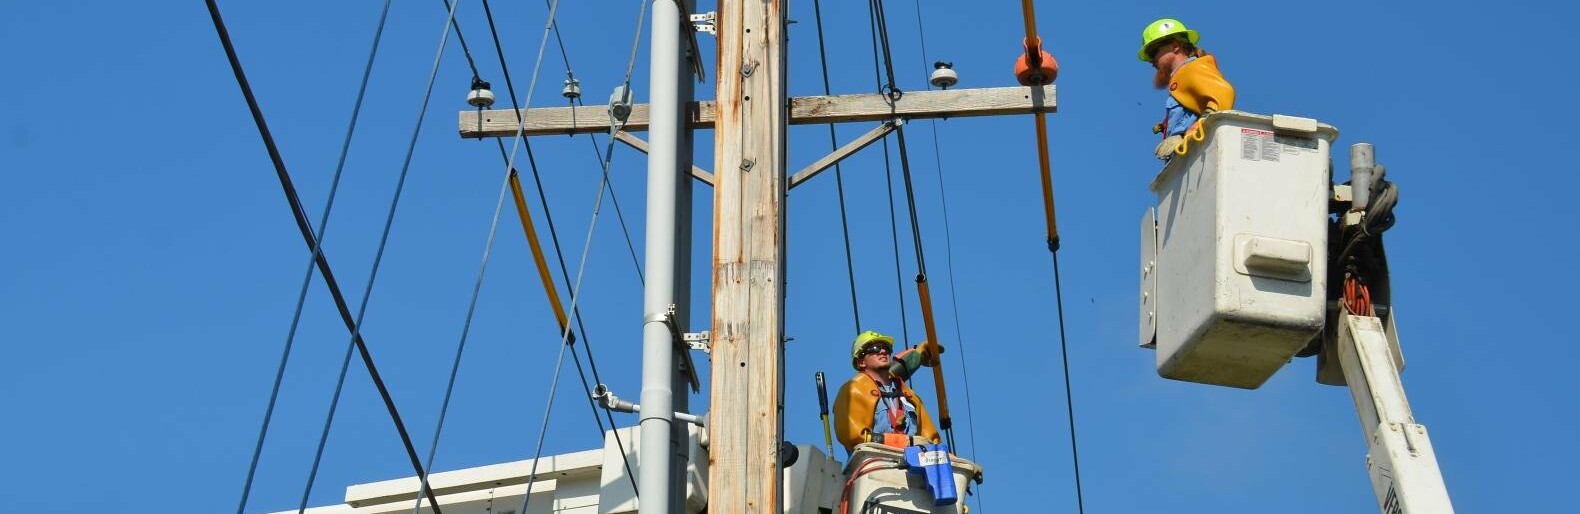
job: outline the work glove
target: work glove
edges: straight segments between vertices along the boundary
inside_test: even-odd
[[[1183,135],[1173,135],[1166,138],[1158,144],[1154,152],[1156,157],[1160,160],[1168,161],[1174,155],[1174,151],[1184,140]]]
[[[940,355],[944,353],[944,349],[941,345],[924,340],[917,348],[920,353],[921,363],[925,366],[936,366]]]

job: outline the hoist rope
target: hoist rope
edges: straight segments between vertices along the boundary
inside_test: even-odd
[[[542,250],[535,236],[525,200],[520,193],[521,188],[516,170],[512,167],[509,178],[518,214],[523,221],[523,230],[528,233],[528,241],[546,291],[555,310],[560,329],[565,331],[568,326],[564,319],[564,310],[560,305],[557,288],[547,274],[543,263]],[[529,168],[532,173],[562,278],[569,286],[570,278],[560,246],[554,221],[546,197],[530,141],[523,138],[521,142],[526,152]],[[489,1],[482,0],[485,15],[514,112],[522,112],[503,51]],[[572,359],[599,433],[606,431],[603,419],[608,419],[610,429],[616,426],[612,413],[597,406],[593,398],[593,392],[579,358],[573,350]],[[595,383],[602,383],[585,326],[578,308],[572,306],[571,312]],[[625,468],[635,489],[635,478],[620,435],[615,431],[614,438]],[[551,19],[549,23],[569,74],[570,69],[568,55],[555,20]],[[502,158],[508,159],[501,140],[495,137]],[[600,410],[605,417],[599,418]],[[551,6],[548,0],[544,4]]]
[[[339,165],[317,234],[313,229],[259,105],[246,77],[215,0],[207,0],[206,5],[234,75],[267,151],[300,232],[311,249],[311,260],[323,276],[340,315],[345,323],[401,439],[416,474],[423,475],[424,471],[413,444],[389,392],[351,316],[346,302],[321,247],[322,235],[327,226],[327,217],[332,206],[333,192],[338,185],[344,157],[360,108],[373,62],[387,17],[388,1],[383,8],[363,76],[346,141],[342,149],[342,161]],[[237,513],[242,514],[245,510],[277,399],[290,353],[297,321],[292,321],[293,326],[282,354],[254,450],[245,479]],[[422,491],[432,498],[432,490]],[[292,316],[299,319],[300,301],[297,313]]]
[[[863,330],[859,313],[859,307],[850,240],[850,236],[841,165],[837,161],[834,165],[834,172],[846,261],[855,333],[859,333]],[[822,76],[824,95],[832,95],[828,70],[820,3],[820,0],[813,0],[818,41],[819,56]],[[835,123],[828,124],[831,145],[831,149],[838,149],[838,144]]]
[[[905,189],[916,261],[918,271],[915,278],[927,341],[934,345],[940,345],[933,316],[919,220],[916,210],[914,188],[910,168],[904,126],[899,124],[894,132],[901,165],[901,172]],[[873,0],[869,3],[877,32],[877,38],[880,43],[887,82],[885,87],[891,100],[897,100],[903,93],[896,85],[885,14],[882,0]],[[945,432],[950,447],[955,447],[946,387],[942,367],[942,361],[935,350],[931,360],[933,379],[938,398],[940,426]]]
[[[1081,480],[1073,399],[1062,298],[1058,252],[1060,244],[1056,221],[1045,112],[1034,112],[1040,174],[1044,204],[1044,215],[1047,228],[1046,243],[1052,259],[1059,330],[1061,362],[1064,382],[1074,481],[1076,492],[1078,512],[1084,514],[1084,498]],[[1036,69],[1041,65],[1041,41],[1036,29],[1033,0],[1022,0],[1022,11],[1026,36],[1026,49],[1029,68]]]

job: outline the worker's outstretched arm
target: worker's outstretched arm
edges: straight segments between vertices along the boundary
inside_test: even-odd
[[[943,348],[939,345],[924,341],[920,346],[905,350],[894,356],[890,366],[890,373],[905,381],[909,380],[914,373],[925,366],[932,366],[936,362],[937,354],[943,353]]]

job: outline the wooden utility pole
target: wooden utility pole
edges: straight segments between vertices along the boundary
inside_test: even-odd
[[[714,187],[714,257],[712,263],[711,391],[708,416],[709,444],[708,512],[717,513],[775,513],[783,502],[779,448],[783,435],[783,369],[786,190],[806,181],[913,119],[1029,114],[1056,111],[1054,86],[1014,87],[906,92],[902,95],[872,94],[788,97],[787,88],[783,0],[720,0],[715,22],[718,39],[716,101],[692,102],[681,110],[684,127],[715,129],[714,172],[690,165],[689,175]],[[461,111],[458,127],[461,137],[504,137],[596,133],[611,130],[604,106],[535,108],[521,114],[505,110]],[[871,130],[790,175],[785,141],[788,124],[874,122]],[[648,130],[653,109],[639,103],[614,138],[647,153],[649,145],[630,132]],[[676,267],[689,268],[690,262],[676,262]]]
[[[778,448],[782,438],[783,341],[785,200],[787,188],[785,141],[789,117],[785,73],[784,5],[781,0],[720,0],[717,18],[718,50],[715,134],[715,161],[712,362],[711,371],[709,512],[740,514],[779,512],[781,508],[781,472]]]

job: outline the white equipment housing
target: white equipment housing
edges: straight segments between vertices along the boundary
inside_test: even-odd
[[[1141,346],[1156,348],[1158,374],[1170,379],[1251,389],[1257,388],[1323,330],[1325,318],[1328,201],[1331,189],[1329,146],[1337,134],[1335,128],[1307,118],[1226,111],[1202,118],[1205,141],[1191,140],[1188,154],[1173,158],[1150,184],[1158,199],[1157,208],[1148,210],[1142,224]]]
[[[640,427],[626,427],[605,432],[597,514],[624,514],[637,512],[637,496],[632,485],[634,475],[627,475],[626,463],[629,462],[631,473],[640,473]],[[708,459],[706,449],[706,429],[686,423],[688,454],[685,477],[685,514],[694,514],[704,511],[707,504]],[[624,445],[625,453],[623,458],[615,437],[615,432],[619,433],[619,443]]]
[[[958,500],[952,505],[934,506],[932,493],[927,489],[926,480],[921,475],[896,467],[888,467],[856,477],[845,496],[849,513],[916,513],[953,514],[965,512],[968,482],[980,477],[981,468],[973,462],[950,454]],[[848,478],[866,463],[877,462],[899,465],[905,463],[903,450],[875,443],[863,443],[856,447],[842,475]]]

